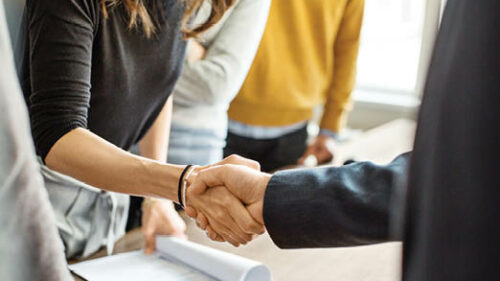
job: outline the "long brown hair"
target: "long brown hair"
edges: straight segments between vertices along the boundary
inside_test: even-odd
[[[177,0],[182,2],[185,6],[185,12],[183,16],[183,31],[186,38],[195,37],[199,34],[205,31],[218,22],[222,18],[224,14],[237,0],[210,0],[212,8],[209,16],[205,22],[199,25],[192,27],[188,27],[188,22],[191,17],[201,6],[205,0]],[[121,4],[124,6],[129,15],[129,23],[128,27],[131,29],[137,28],[140,21],[143,31],[148,38],[156,32],[157,26],[156,22],[152,14],[145,5],[146,0],[101,0],[102,11],[106,19],[108,16],[108,9],[114,6]],[[156,0],[148,0],[151,1],[158,1]]]

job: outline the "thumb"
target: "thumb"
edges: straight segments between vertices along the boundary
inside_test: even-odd
[[[198,214],[197,215],[197,211],[193,208],[188,206],[186,206],[185,211],[186,215],[187,215],[192,218],[196,218]]]
[[[156,246],[155,235],[152,233],[150,233],[145,235],[145,246],[144,253],[150,255],[148,254],[152,254],[155,250]]]
[[[263,225],[265,225],[265,223],[263,217],[263,201],[259,201],[259,202],[254,203],[247,206],[247,209],[251,216],[259,223]],[[258,233],[261,234],[263,233]]]
[[[227,165],[217,166],[208,168],[201,171],[197,174],[196,178],[189,188],[188,190],[188,194],[198,195],[204,193],[208,187],[215,186],[219,186],[224,185],[225,172],[228,167]]]

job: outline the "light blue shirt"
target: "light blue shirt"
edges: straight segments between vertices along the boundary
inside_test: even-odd
[[[284,126],[257,126],[249,125],[239,122],[233,120],[229,120],[228,129],[230,133],[240,136],[248,138],[257,139],[273,139],[278,138],[296,131],[306,126],[308,122],[304,121],[290,125]],[[338,140],[338,134],[334,132],[327,129],[321,129],[319,134],[328,136]]]

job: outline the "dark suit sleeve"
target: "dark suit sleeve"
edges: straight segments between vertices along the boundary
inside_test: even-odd
[[[275,174],[270,181],[266,191],[264,203],[264,218],[267,229],[275,244],[281,248],[324,247],[353,246],[384,242],[401,237],[390,237],[390,224],[393,205],[391,200],[397,200],[403,196],[394,197],[405,189],[407,172],[410,155],[409,153],[400,156],[387,166],[381,166],[368,162],[361,162],[341,167],[332,167],[285,171]]]

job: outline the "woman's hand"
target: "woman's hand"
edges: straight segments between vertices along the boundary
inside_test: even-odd
[[[186,237],[185,233],[186,225],[175,209],[172,202],[168,200],[145,198],[143,204],[142,227],[142,232],[145,238],[145,247],[144,251],[146,254],[150,254],[154,252],[156,247],[156,235],[170,235],[185,239]]]

